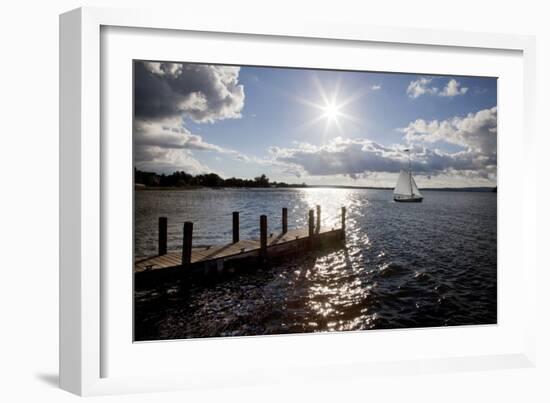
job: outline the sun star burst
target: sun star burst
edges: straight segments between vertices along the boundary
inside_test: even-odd
[[[327,119],[329,121],[337,121],[338,117],[342,116],[341,115],[340,106],[333,102],[328,103],[322,107],[323,113],[323,117]]]
[[[326,88],[317,77],[314,77],[314,84],[318,91],[319,99],[316,101],[296,96],[293,97],[299,102],[320,112],[314,118],[303,123],[302,127],[308,127],[324,123],[324,129],[322,133],[323,138],[329,135],[343,135],[345,131],[345,126],[351,125],[356,126],[360,125],[360,121],[346,110],[349,104],[353,103],[364,95],[362,89],[343,97],[340,93],[340,84],[339,79],[335,82],[331,91],[327,91]]]

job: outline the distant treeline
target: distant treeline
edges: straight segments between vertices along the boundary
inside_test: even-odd
[[[456,188],[422,188],[419,190],[427,190],[448,191],[453,192],[451,191],[470,192],[488,192],[497,193],[497,187],[458,187]]]
[[[263,174],[253,179],[245,179],[232,177],[225,179],[214,173],[195,175],[190,174],[183,171],[177,171],[169,175],[150,172],[144,172],[134,168],[134,181],[137,186],[143,186],[151,188],[176,187],[184,188],[187,187],[220,187],[243,188],[303,188],[307,187],[320,188],[370,189],[391,190],[394,188],[384,187],[357,186],[343,185],[322,185],[290,184],[282,182],[272,182]],[[496,187],[464,187],[462,188],[421,188],[421,190],[453,191],[474,192],[498,192]]]
[[[134,169],[134,180],[136,185],[144,185],[148,187],[223,187],[246,188],[261,188],[276,187],[287,188],[292,187],[296,188],[307,187],[306,183],[298,184],[289,184],[282,182],[270,182],[265,173],[253,179],[244,179],[232,177],[225,179],[214,173],[195,175],[190,174],[183,171],[177,171],[169,175],[150,172],[146,172]]]

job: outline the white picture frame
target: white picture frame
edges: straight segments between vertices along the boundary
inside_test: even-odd
[[[108,187],[104,180],[108,163],[105,148],[112,145],[100,135],[108,129],[102,120],[102,61],[102,29],[113,27],[133,29],[152,29],[167,32],[217,33],[221,35],[241,35],[274,42],[289,40],[308,46],[311,40],[328,41],[335,47],[351,44],[376,44],[380,47],[396,45],[438,49],[465,50],[481,55],[492,52],[513,52],[521,67],[521,77],[514,73],[521,105],[521,118],[509,124],[519,125],[522,136],[518,136],[522,156],[520,163],[524,172],[536,172],[534,135],[535,39],[529,36],[373,27],[341,23],[255,20],[251,21],[226,20],[221,22],[166,12],[143,10],[116,10],[97,8],[81,8],[61,15],[60,20],[60,384],[62,388],[80,395],[108,394],[278,382],[293,382],[295,378],[320,380],[327,376],[343,379],[382,373],[391,375],[427,372],[534,366],[535,318],[527,317],[504,334],[505,325],[481,329],[461,328],[452,330],[454,340],[468,340],[464,348],[446,352],[445,348],[417,356],[364,359],[361,355],[349,360],[328,359],[318,360],[307,347],[312,345],[331,351],[345,336],[345,344],[369,342],[380,335],[393,341],[404,339],[411,343],[426,339],[436,339],[451,333],[448,329],[401,331],[386,331],[382,333],[356,332],[346,335],[313,335],[235,338],[231,341],[218,339],[208,341],[206,347],[218,354],[208,358],[208,365],[201,365],[200,356],[190,355],[155,376],[147,373],[131,373],[123,367],[116,371],[107,370],[106,363],[118,350],[105,328],[113,323],[105,318],[113,315],[107,302],[109,291],[105,285],[106,249],[103,233]],[[523,242],[518,242],[515,252],[499,247],[499,283],[502,278],[501,262],[513,254],[521,269],[522,300],[518,308],[523,312],[535,312],[536,266],[535,242],[526,242],[526,234],[535,233],[535,174],[520,178],[523,189],[529,189],[530,198],[520,195],[514,219],[502,215],[509,209],[501,203],[501,177],[499,177],[499,243],[501,238],[501,221],[511,219]],[[150,348],[152,352],[143,352],[143,366],[162,363],[153,358],[171,351],[184,355],[185,344],[164,342]],[[277,351],[278,346],[292,347],[305,353],[286,365],[269,356],[269,350]],[[265,357],[265,364],[251,360],[229,366],[221,364],[223,360],[239,359],[225,354],[232,348],[240,354],[248,348],[250,356]],[[495,338],[503,335],[506,342],[493,351],[485,351],[483,341],[474,349],[476,337]],[[501,316],[500,306],[509,296],[499,287],[499,324]],[[200,352],[203,345],[192,340],[192,350]],[[499,164],[508,164],[499,155]],[[127,355],[118,358],[133,360]]]

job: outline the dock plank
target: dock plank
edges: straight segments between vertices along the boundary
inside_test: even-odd
[[[259,253],[260,249],[260,239],[245,239],[233,244],[215,245],[208,247],[193,248],[191,255],[191,264],[230,258],[243,254],[250,254]],[[138,273],[144,271],[180,267],[182,260],[181,251],[171,251],[163,255],[154,256],[136,261],[134,264],[134,272]],[[267,242],[268,248],[291,242],[295,242],[309,237],[309,230],[306,228],[291,229],[286,233],[279,233],[268,236]],[[320,232],[315,235],[320,235],[341,230],[332,228],[322,228]]]

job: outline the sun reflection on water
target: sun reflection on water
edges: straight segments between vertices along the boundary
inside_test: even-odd
[[[369,201],[362,197],[361,204],[357,196],[357,192],[351,189],[340,189],[312,188],[302,191],[302,200],[308,208],[315,209],[316,205],[321,205],[321,226],[327,228],[339,228],[341,224],[341,207],[346,207],[347,211],[346,222],[346,248],[326,254],[315,257],[314,262],[305,273],[305,277],[310,285],[308,288],[307,305],[311,313],[309,326],[314,332],[316,328],[332,331],[350,330],[368,327],[376,318],[376,314],[369,309],[369,300],[374,284],[366,283],[364,276],[367,270],[366,264],[367,260],[363,253],[370,249],[370,240],[363,225],[361,229],[358,220],[364,221]]]
[[[341,224],[341,208],[346,207],[349,216],[350,209],[355,208],[358,201],[353,197],[353,193],[351,189],[330,188],[308,188],[301,190],[301,197],[303,202],[307,207],[309,209],[316,209],[316,206],[321,206],[321,223],[322,227],[331,228],[338,228]],[[349,221],[346,222],[348,225]]]

